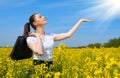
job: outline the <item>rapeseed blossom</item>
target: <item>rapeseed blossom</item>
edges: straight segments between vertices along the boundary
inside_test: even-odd
[[[53,51],[53,65],[50,66],[50,68],[46,67],[46,65],[45,64],[37,65],[36,66],[32,65],[32,58],[16,61],[10,59],[9,55],[12,50],[13,49],[8,47],[6,48],[0,48],[0,78],[120,78],[120,47],[118,48],[106,48],[102,47],[98,49],[96,48],[90,49],[92,48],[81,48],[83,49],[75,48],[77,49],[72,48],[68,48],[63,44],[57,47],[59,48],[54,48]]]

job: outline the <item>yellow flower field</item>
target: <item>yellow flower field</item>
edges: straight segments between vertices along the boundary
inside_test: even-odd
[[[32,64],[32,58],[23,60],[15,61],[11,60],[9,57],[10,51],[11,53],[12,48],[0,48],[0,78],[120,78],[120,47],[118,48],[103,48],[101,47],[100,49],[94,48],[95,49],[87,48],[81,48],[83,49],[77,48],[76,49],[70,48],[59,47],[53,49],[53,65],[49,70],[45,65],[45,64],[34,66]]]

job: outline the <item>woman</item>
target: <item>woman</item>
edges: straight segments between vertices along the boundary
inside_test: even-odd
[[[27,37],[27,44],[29,48],[33,51],[33,63],[34,65],[41,64],[45,62],[45,60],[48,60],[48,64],[46,65],[51,66],[49,65],[53,63],[52,54],[52,49],[54,45],[54,42],[57,41],[63,40],[71,37],[78,28],[82,22],[91,22],[92,20],[81,19],[77,22],[75,26],[66,33],[55,34],[53,33],[47,33],[44,31],[44,27],[47,23],[47,21],[45,17],[39,14],[33,14],[29,19],[29,23],[26,23],[24,29],[24,35],[29,35],[29,37]],[[31,25],[34,30],[35,28],[35,32],[30,32],[30,27]]]

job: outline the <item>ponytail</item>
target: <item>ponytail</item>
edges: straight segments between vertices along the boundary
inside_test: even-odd
[[[29,22],[24,25],[24,29],[23,36],[28,36],[28,32],[30,32],[30,23]]]

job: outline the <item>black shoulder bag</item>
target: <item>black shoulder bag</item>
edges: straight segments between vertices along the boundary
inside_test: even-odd
[[[26,40],[27,36],[18,36],[18,37],[15,43],[11,53],[10,56],[11,59],[16,60],[20,60],[24,59],[31,58],[33,54],[32,50],[27,46],[27,44]]]

